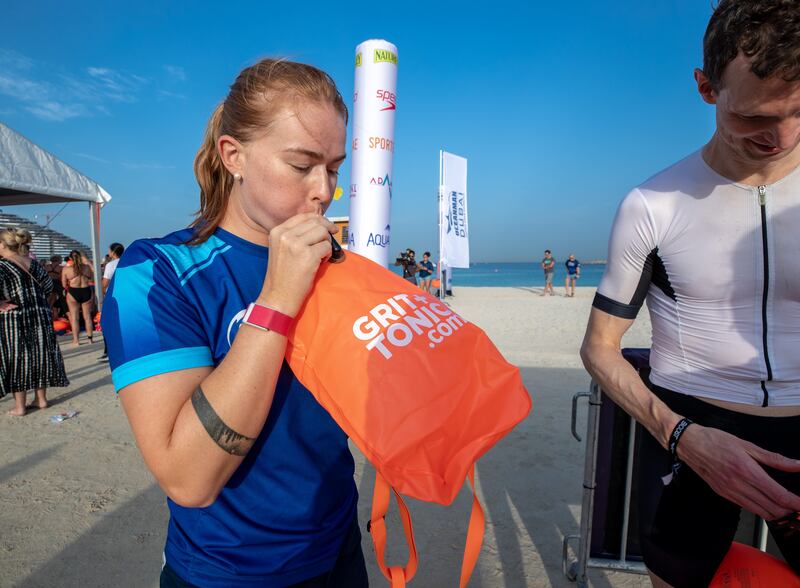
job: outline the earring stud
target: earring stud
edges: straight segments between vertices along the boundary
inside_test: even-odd
[[[233,177],[235,181],[241,183],[243,179],[241,174],[237,172],[233,174]]]

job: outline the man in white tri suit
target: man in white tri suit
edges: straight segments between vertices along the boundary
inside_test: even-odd
[[[763,517],[788,563],[800,574],[800,350],[800,4],[797,0],[720,0],[705,33],[703,69],[694,71],[700,97],[716,109],[716,131],[704,147],[630,191],[619,207],[610,239],[607,269],[597,291],[581,353],[586,368],[605,392],[647,429],[640,453],[639,508],[642,551],[654,586],[707,586],[734,539],[741,507]],[[646,383],[622,357],[619,344],[646,298],[653,328],[650,377]]]

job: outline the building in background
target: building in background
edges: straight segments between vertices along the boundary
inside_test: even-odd
[[[28,230],[32,236],[31,250],[38,259],[48,259],[54,255],[61,255],[65,260],[73,249],[80,251],[91,257],[91,249],[88,245],[52,229],[41,225],[33,221],[0,210],[0,228],[23,228]]]
[[[338,216],[336,217],[328,217],[328,219],[336,225],[341,231],[334,236],[341,245],[343,249],[348,249],[349,237],[349,224],[350,216]]]

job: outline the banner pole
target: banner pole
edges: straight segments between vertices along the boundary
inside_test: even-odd
[[[438,206],[439,254],[437,268],[438,266],[439,292],[439,299],[443,300],[445,296],[445,287],[442,266],[443,243],[442,234],[442,211],[443,195],[442,191],[443,179],[443,161],[442,150],[440,150],[439,155],[440,159],[439,164],[439,182],[437,191],[438,195]]]

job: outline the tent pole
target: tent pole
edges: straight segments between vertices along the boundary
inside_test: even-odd
[[[92,253],[94,274],[95,290],[98,302],[98,310],[102,310],[103,301],[102,280],[100,257],[100,229],[99,216],[100,208],[97,202],[89,202]]]

